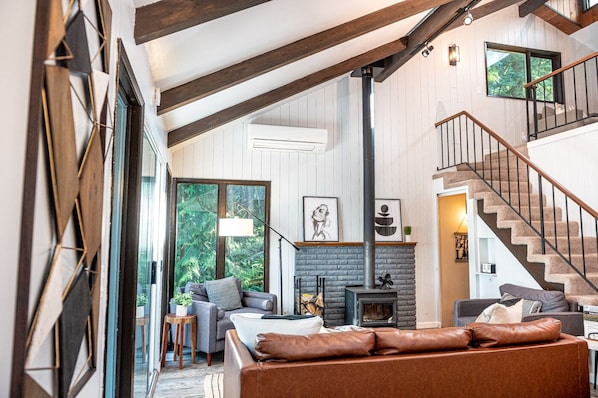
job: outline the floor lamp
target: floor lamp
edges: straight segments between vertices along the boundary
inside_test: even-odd
[[[253,236],[253,219],[244,219],[236,217],[234,218],[227,218],[219,219],[218,236]],[[274,228],[253,213],[248,209],[240,204],[236,203],[237,206],[246,212],[252,217],[256,219],[263,224],[270,230],[278,235],[279,268],[280,280],[280,313],[283,314],[283,283],[282,250],[281,243],[283,239],[290,244],[295,250],[299,251],[300,249]]]

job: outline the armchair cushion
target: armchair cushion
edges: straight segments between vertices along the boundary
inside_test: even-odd
[[[242,306],[239,288],[235,277],[228,277],[222,279],[207,281],[204,284],[208,297],[210,302],[214,303],[219,309],[232,310],[239,308]]]

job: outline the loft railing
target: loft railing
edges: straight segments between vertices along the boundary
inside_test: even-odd
[[[598,117],[598,51],[577,61],[556,70],[544,76],[524,85],[527,94],[526,105],[526,112],[528,124],[527,130],[528,140],[539,138],[538,134],[546,132],[557,132],[559,128],[576,123],[583,124],[586,120]]]
[[[588,278],[588,267],[592,265],[596,267],[596,256],[598,244],[598,213],[579,198],[556,181],[543,171],[518,150],[467,112],[463,111],[435,124],[439,134],[439,170],[462,165],[466,166],[471,170],[493,191],[541,238],[541,253],[557,255],[586,281],[598,293],[598,288]]]

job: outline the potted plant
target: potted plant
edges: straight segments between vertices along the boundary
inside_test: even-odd
[[[404,226],[403,230],[404,234],[404,241],[406,242],[410,242],[411,240],[411,235],[412,227],[410,226]]]
[[[148,300],[147,295],[143,293],[141,293],[137,295],[136,300],[136,306],[137,304],[136,312],[136,317],[139,318],[143,318],[144,316],[144,306],[147,304]]]
[[[177,292],[173,299],[174,303],[177,305],[176,310],[176,316],[186,316],[188,307],[192,304],[192,293],[190,292],[187,293]]]

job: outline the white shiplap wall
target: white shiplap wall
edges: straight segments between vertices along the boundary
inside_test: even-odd
[[[401,198],[403,224],[413,225],[416,250],[417,327],[436,326],[439,320],[437,241],[435,225],[436,199],[431,176],[436,172],[436,133],[433,123],[462,110],[467,110],[512,143],[520,145],[525,123],[525,102],[485,97],[484,41],[561,51],[564,64],[590,53],[587,49],[532,15],[522,19],[518,17],[517,7],[512,7],[465,27],[460,27],[441,36],[432,42],[435,49],[428,58],[416,56],[384,82],[375,84],[375,116],[376,196],[382,198]],[[271,224],[293,241],[302,241],[302,196],[333,196],[339,198],[340,241],[362,241],[362,188],[361,83],[359,79],[346,76],[260,113],[202,135],[172,150],[172,169],[174,177],[268,180],[272,181],[271,204]],[[253,151],[246,150],[245,129],[249,121],[258,123],[325,128],[329,130],[329,144],[326,153],[314,154]],[[286,310],[291,311],[294,250],[283,243],[284,302]],[[277,241],[272,234],[271,291],[279,292],[278,282]],[[461,62],[455,67],[448,66],[448,45],[454,42],[461,47]]]

